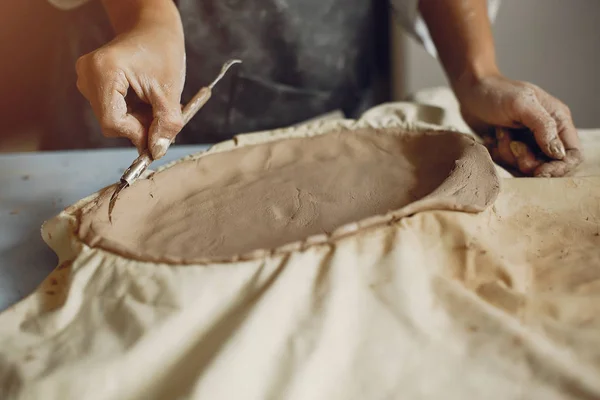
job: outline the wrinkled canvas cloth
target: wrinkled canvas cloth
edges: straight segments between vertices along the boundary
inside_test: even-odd
[[[0,315],[0,398],[37,399],[405,399],[600,399],[600,177],[595,176],[600,147],[594,131],[582,133],[588,160],[576,177],[553,179],[505,178],[495,205],[478,214],[447,211],[427,211],[335,242],[250,261],[208,265],[171,265],[136,262],[81,245],[72,233],[77,204],[43,226],[44,238],[60,257],[59,266],[32,295]],[[448,117],[436,107],[395,104],[372,110],[370,116],[385,124],[406,124],[417,115],[431,123],[436,114],[441,123]]]

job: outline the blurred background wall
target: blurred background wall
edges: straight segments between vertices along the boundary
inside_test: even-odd
[[[0,149],[11,151],[25,151],[37,148],[40,134],[39,123],[42,110],[42,104],[46,97],[46,87],[50,78],[49,62],[61,39],[61,27],[64,15],[52,7],[44,0],[0,0]]]
[[[498,63],[504,74],[514,79],[530,81],[542,87],[571,107],[576,126],[582,128],[600,128],[600,29],[598,24],[600,19],[600,0],[503,0],[493,29],[496,42]],[[399,50],[394,56],[396,74],[394,84],[394,98],[400,99],[409,93],[422,89],[447,84],[439,64],[416,43],[396,29],[394,40]]]

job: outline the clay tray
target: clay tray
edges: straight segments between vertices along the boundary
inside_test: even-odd
[[[482,211],[494,201],[500,189],[500,181],[494,165],[485,148],[469,136],[423,123],[407,123],[394,116],[375,121],[363,120],[342,120],[315,122],[303,126],[239,135],[232,139],[215,145],[206,151],[188,156],[159,168],[156,172],[149,172],[148,177],[155,173],[159,173],[185,161],[194,160],[216,153],[225,152],[242,147],[256,145],[293,138],[305,138],[337,132],[370,129],[397,135],[420,135],[424,132],[436,135],[454,135],[469,143],[464,152],[469,154],[471,161],[467,162],[462,158],[456,161],[455,166],[439,187],[426,196],[399,209],[393,210],[383,215],[376,215],[341,226],[329,234],[319,234],[271,249],[259,249],[249,252],[228,257],[212,257],[189,260],[184,260],[172,257],[164,257],[160,260],[133,258],[126,248],[118,248],[118,243],[108,247],[100,243],[93,248],[102,255],[116,257],[122,260],[172,264],[204,264],[242,261],[299,251],[312,246],[327,245],[341,238],[379,226],[393,223],[404,217],[423,211],[438,209],[453,210],[473,213]],[[73,260],[85,249],[90,250],[89,246],[81,240],[77,234],[82,211],[92,206],[105,191],[114,189],[114,185],[103,189],[77,202],[43,225],[42,234],[45,241],[59,257],[61,263],[67,260]],[[472,168],[471,160],[476,160],[479,168]],[[108,249],[117,247],[119,254]],[[456,189],[460,180],[460,190]]]

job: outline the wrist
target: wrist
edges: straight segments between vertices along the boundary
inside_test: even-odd
[[[452,74],[448,74],[450,84],[460,102],[461,97],[472,88],[480,84],[484,79],[501,75],[498,67],[493,57],[486,57],[477,59],[470,60],[464,63],[462,67],[456,69],[456,72]]]

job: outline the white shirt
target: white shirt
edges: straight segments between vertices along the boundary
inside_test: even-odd
[[[418,40],[432,56],[437,57],[436,47],[430,37],[429,31],[418,10],[418,4],[419,0],[390,0],[394,8],[397,19],[406,31]],[[501,0],[487,0],[489,20],[493,22],[497,14]],[[437,0],[441,2],[446,0]]]
[[[399,23],[403,26],[405,30],[419,41],[432,56],[436,57],[437,54],[435,46],[431,39],[426,25],[420,15],[418,8],[418,4],[419,0],[390,0]],[[67,10],[75,8],[89,1],[90,0],[48,0],[51,4],[60,9]],[[487,0],[488,6],[488,13],[490,21],[494,21],[500,4],[500,0]]]

